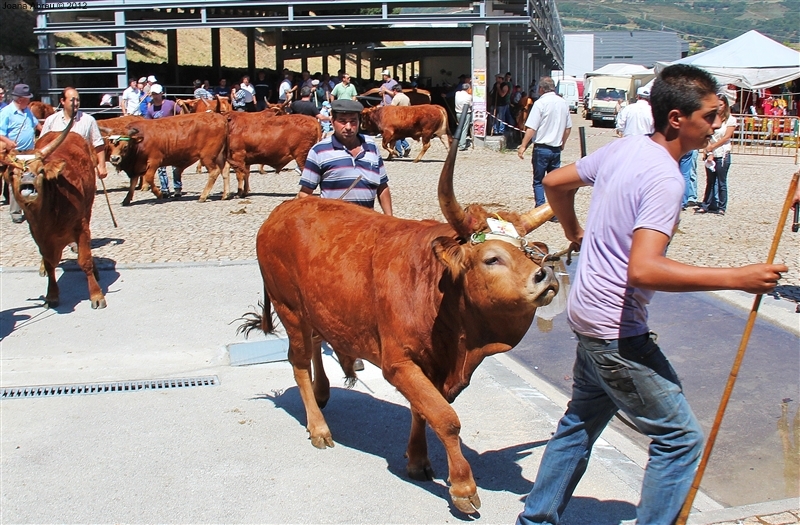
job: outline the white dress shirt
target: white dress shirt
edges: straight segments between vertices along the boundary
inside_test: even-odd
[[[618,114],[616,128],[623,136],[638,135],[650,135],[654,133],[654,121],[651,107],[648,101],[643,99],[639,99],[633,104],[629,104]]]
[[[536,131],[533,143],[555,147],[561,147],[565,130],[572,127],[568,103],[554,92],[546,92],[534,104],[524,126]]]

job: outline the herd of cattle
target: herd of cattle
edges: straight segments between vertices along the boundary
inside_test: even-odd
[[[407,451],[407,472],[413,479],[428,480],[434,476],[427,450],[426,428],[429,424],[446,449],[452,504],[462,512],[473,513],[481,506],[476,484],[459,442],[460,420],[450,404],[469,383],[473,372],[486,356],[510,350],[522,339],[531,324],[537,307],[549,304],[559,289],[552,269],[545,264],[546,245],[526,242],[523,237],[553,216],[548,204],[522,214],[505,215],[519,235],[487,233],[489,212],[477,205],[461,208],[454,194],[453,176],[457,145],[453,140],[439,180],[438,198],[446,223],[402,219],[381,214],[335,199],[293,199],[279,205],[262,225],[257,236],[257,253],[265,294],[262,312],[251,313],[243,328],[274,332],[273,307],[289,336],[289,358],[307,414],[307,427],[312,444],[320,449],[333,446],[332,434],[320,410],[330,400],[329,382],[322,366],[321,339],[330,342],[351,385],[355,381],[354,360],[359,357],[381,368],[385,378],[410,401],[412,419]],[[170,164],[182,170],[197,160],[209,170],[209,181],[200,198],[204,201],[221,170],[227,181],[227,162],[236,170],[240,195],[246,195],[250,164],[263,163],[279,169],[292,159],[302,166],[310,147],[319,139],[319,126],[313,117],[264,113],[228,113],[202,112],[151,121],[128,117],[103,121],[110,161],[131,176],[131,190],[125,200],[130,202],[136,179],[143,177],[160,196],[153,179],[157,167]],[[34,152],[0,151],[0,159],[41,253],[48,280],[47,306],[59,304],[55,270],[67,243],[78,243],[78,262],[88,278],[92,309],[106,307],[91,254],[89,226],[96,187],[94,168],[98,160],[84,139],[70,130],[72,120],[62,133],[49,133],[38,140]],[[384,147],[396,137],[419,137],[427,144],[432,136],[448,136],[445,113],[437,106],[375,109],[365,112],[364,122],[384,131]],[[413,116],[413,125],[401,120]]]

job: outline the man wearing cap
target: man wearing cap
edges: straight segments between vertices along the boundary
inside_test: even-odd
[[[334,87],[330,94],[331,102],[335,100],[345,100],[347,99],[355,101],[357,95],[357,91],[354,85],[350,83],[351,78],[349,74],[343,73],[341,76],[341,82]]]
[[[364,108],[358,101],[342,99],[331,102],[333,135],[323,139],[310,149],[301,178],[298,198],[308,198],[319,185],[321,198],[341,199],[372,209],[376,196],[385,215],[393,215],[391,197],[385,167],[376,145],[371,138],[359,133],[361,112]],[[355,359],[354,370],[363,370],[364,366],[360,359]]]
[[[0,140],[7,149],[16,149],[21,151],[34,149],[34,130],[41,130],[41,126],[37,118],[33,115],[28,107],[33,96],[28,85],[24,84],[16,84],[11,93],[11,102],[0,111]],[[24,221],[22,209],[11,191],[9,197],[9,209],[13,223],[20,223]]]
[[[120,98],[120,106],[123,116],[132,115],[141,115],[140,104],[141,91],[140,91],[138,82],[136,78],[129,78],[129,87],[125,89]]]
[[[94,117],[79,111],[80,105],[80,96],[76,88],[66,87],[60,97],[60,104],[63,109],[51,115],[45,120],[41,131],[42,135],[51,131],[59,132],[65,129],[74,113],[74,121],[70,131],[81,135],[95,151],[98,159],[97,174],[102,180],[107,176],[105,150],[105,144]],[[73,100],[75,104],[73,109]]]
[[[510,123],[511,119],[509,108],[511,92],[511,87],[509,83],[505,81],[505,77],[501,74],[497,74],[495,83],[489,94],[490,100],[494,110],[493,134],[498,135],[502,135],[505,130],[505,124]]]
[[[649,101],[649,90],[645,87],[640,87],[637,91],[638,100],[634,104],[630,104],[624,108],[617,116],[616,131],[619,136],[642,135],[651,135],[654,131],[654,121],[651,107]]]
[[[382,100],[381,105],[386,106],[391,105],[392,103],[394,92],[393,90],[394,86],[398,85],[397,81],[392,78],[389,69],[382,70],[383,83],[380,87],[380,95],[382,96]]]
[[[181,108],[172,101],[164,98],[164,92],[163,87],[159,84],[155,84],[151,87],[152,103],[148,107],[147,111],[144,116],[148,119],[156,119],[170,117],[182,112]],[[175,192],[174,194],[170,193],[166,167],[160,166],[157,171],[159,177],[161,193],[163,198],[172,198],[179,199],[182,194],[182,177],[176,168],[173,167],[173,185]]]
[[[534,150],[532,158],[533,170],[533,185],[536,207],[545,204],[545,194],[542,182],[546,174],[551,172],[560,167],[561,163],[561,152],[571,131],[571,121],[568,103],[555,93],[555,83],[551,77],[542,77],[539,82],[539,92],[540,96],[533,105],[525,125],[526,130],[518,150],[518,157],[522,159],[529,143],[534,140]],[[552,217],[551,222],[558,222],[558,218]]]
[[[318,110],[322,108],[323,102],[327,101],[327,96],[324,88],[321,84],[319,79],[313,79],[311,82],[311,95],[310,99],[314,104]]]

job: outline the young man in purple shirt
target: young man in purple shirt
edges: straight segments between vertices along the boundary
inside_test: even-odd
[[[651,136],[627,136],[572,164],[550,173],[543,182],[549,203],[561,223],[568,240],[581,246],[580,262],[567,304],[568,321],[578,340],[571,401],[545,451],[532,489],[517,524],[557,524],[587,466],[592,446],[615,413],[620,409],[651,442],[637,514],[637,525],[671,524],[676,519],[689,489],[702,451],[703,433],[684,396],[679,379],[649,331],[646,307],[655,291],[701,291],[732,289],[761,294],[771,292],[787,266],[758,264],[735,268],[710,268],[687,265],[668,259],[665,253],[680,216],[684,181],[677,162],[686,152],[704,147],[720,123],[716,81],[707,73],[692,66],[676,65],[665,68],[650,91],[656,132]],[[573,205],[577,188],[589,185],[594,187],[585,230],[579,225]]]

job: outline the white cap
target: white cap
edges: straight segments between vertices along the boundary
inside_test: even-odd
[[[391,76],[390,70],[386,69],[382,71],[382,75],[389,76]]]
[[[155,76],[153,75],[151,75],[147,77],[147,81],[153,83],[155,83],[157,80]]]
[[[142,83],[143,84],[147,82],[147,78],[145,77],[141,77],[140,79],[139,77],[138,83]]]
[[[643,97],[648,97],[650,96],[650,92],[647,88],[647,87],[644,86],[637,89],[637,95]]]
[[[316,79],[315,79],[311,81],[312,86],[314,86],[319,85],[320,81]]]
[[[163,87],[159,84],[153,84],[151,87],[151,91],[150,89],[151,94],[162,94],[163,92]]]

